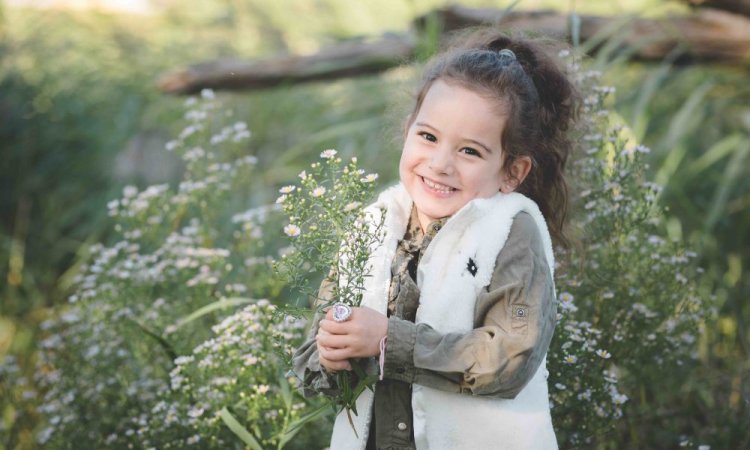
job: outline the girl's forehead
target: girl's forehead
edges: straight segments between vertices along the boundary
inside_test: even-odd
[[[501,109],[498,104],[498,100],[490,98],[477,90],[468,88],[458,83],[448,82],[438,78],[429,88],[415,119],[415,123],[425,123],[434,127],[447,129],[460,129],[470,133],[491,134],[499,138],[505,121],[505,115],[501,113]]]

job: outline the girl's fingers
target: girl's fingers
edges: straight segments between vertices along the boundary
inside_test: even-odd
[[[317,333],[316,340],[319,345],[331,348],[345,348],[349,346],[350,337],[346,335],[335,335],[327,333]]]
[[[336,322],[332,320],[326,319],[322,319],[319,323],[319,327],[327,332],[331,334],[347,334],[348,328],[349,328],[346,324],[346,322]]]
[[[350,350],[347,348],[332,348],[318,345],[318,351],[320,359],[325,359],[329,361],[340,362],[338,361],[347,360],[350,356]]]
[[[346,360],[342,361],[330,361],[325,359],[321,357],[320,360],[321,365],[327,370],[334,373],[340,370],[345,370],[349,371],[352,370],[350,363]]]

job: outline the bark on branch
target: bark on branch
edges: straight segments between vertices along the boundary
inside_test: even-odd
[[[254,61],[222,60],[193,65],[186,69],[164,75],[158,82],[159,88],[166,93],[189,94],[197,92],[204,88],[221,89],[257,89],[275,86],[280,84],[346,77],[379,72],[403,63],[410,58],[414,50],[414,45],[410,36],[391,36],[372,42],[344,43],[324,49],[319,53],[308,56],[289,55]]]
[[[682,0],[694,6],[712,8],[722,10],[747,16],[750,16],[750,0]]]
[[[159,87],[164,92],[181,94],[194,93],[203,88],[224,89],[257,89],[288,83],[337,78],[376,73],[403,63],[414,55],[417,40],[414,36],[423,35],[428,18],[422,17],[414,22],[414,32],[399,36],[391,35],[375,41],[338,44],[311,56],[284,56],[252,61],[223,60],[194,65],[186,69],[164,75],[159,81]],[[621,50],[631,52],[633,58],[644,60],[660,60],[676,49],[681,49],[680,63],[714,62],[748,67],[750,56],[750,18],[713,9],[700,9],[693,15],[661,19],[627,18],[611,18],[596,16],[580,16],[580,38],[583,43],[593,38],[616,34]],[[457,6],[432,12],[445,32],[469,26],[491,24],[506,29],[528,30],[570,41],[570,19],[568,15],[552,11],[518,11],[505,14],[499,9],[474,9]],[[593,46],[592,51],[596,52],[599,46]]]

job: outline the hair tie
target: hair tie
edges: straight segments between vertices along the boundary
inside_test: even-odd
[[[497,52],[499,57],[502,58],[508,58],[513,61],[513,60],[517,60],[515,53],[511,50],[506,48],[507,49],[502,49]]]

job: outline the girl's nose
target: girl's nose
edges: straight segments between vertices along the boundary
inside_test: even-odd
[[[431,156],[429,163],[429,168],[438,174],[452,175],[454,168],[453,153],[451,149],[446,146],[440,146],[439,148],[435,149]]]

